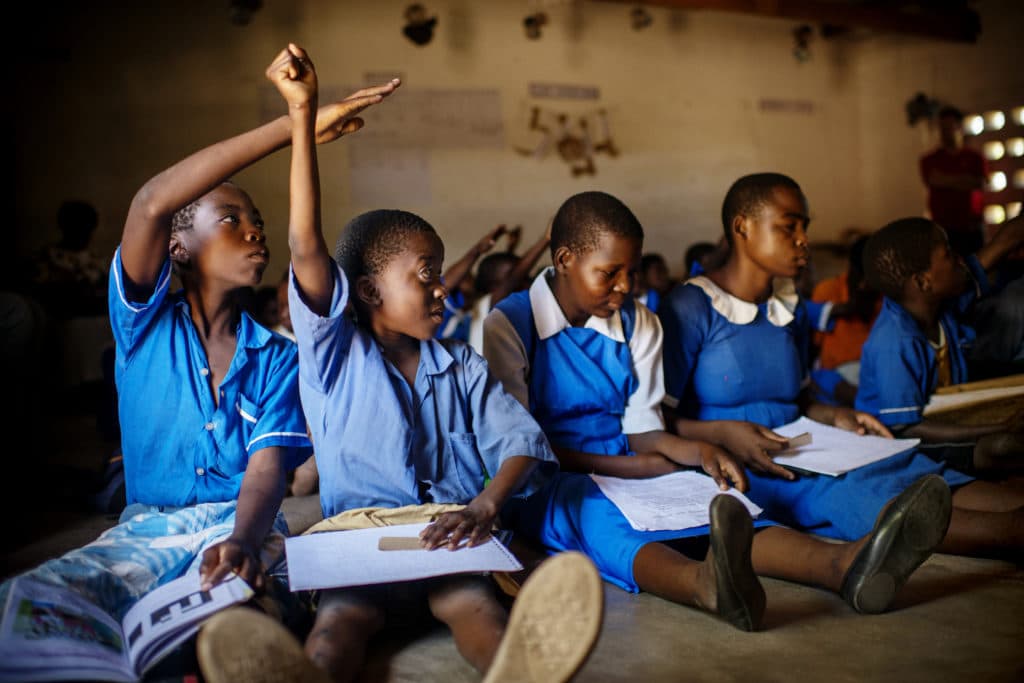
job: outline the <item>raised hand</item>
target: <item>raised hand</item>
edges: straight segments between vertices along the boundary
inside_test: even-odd
[[[316,129],[316,143],[321,144],[332,142],[345,135],[358,131],[364,124],[364,120],[357,115],[365,109],[380,102],[400,86],[401,81],[396,78],[385,84],[362,89],[348,96],[343,100],[321,106],[317,112]]]
[[[287,48],[283,49],[274,59],[264,74],[275,86],[283,96],[290,108],[301,108],[316,103],[318,86],[316,73],[313,64],[306,52],[300,47],[290,42]]]

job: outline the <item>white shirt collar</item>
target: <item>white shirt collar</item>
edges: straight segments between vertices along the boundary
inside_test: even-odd
[[[555,271],[552,267],[548,267],[537,276],[530,288],[529,295],[535,325],[539,339],[543,340],[551,337],[571,326],[549,286],[547,276]],[[596,331],[617,342],[625,342],[621,318],[621,314],[617,313],[607,318],[591,316],[583,327]]]
[[[687,282],[700,288],[709,296],[713,308],[733,324],[749,324],[756,318],[758,310],[757,304],[739,299],[721,288],[706,276],[701,275],[690,279]],[[788,325],[794,318],[794,314],[799,298],[794,281],[790,278],[775,278],[772,283],[773,293],[766,303],[766,318],[774,325],[780,327]]]

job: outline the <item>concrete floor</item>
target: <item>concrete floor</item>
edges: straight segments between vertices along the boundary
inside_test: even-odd
[[[575,680],[579,683],[625,681],[667,682],[708,681],[1024,681],[1024,569],[1005,562],[935,555],[918,570],[900,594],[892,612],[875,616],[857,615],[838,595],[781,581],[764,580],[769,603],[763,632],[742,633],[706,614],[647,595],[631,595],[607,585],[605,626],[595,651]],[[389,632],[375,644],[363,681],[475,681],[479,679],[458,654],[447,631],[435,624],[428,623]],[[23,508],[22,530],[30,529],[28,542],[20,543],[4,556],[3,576],[20,571],[91,540],[117,520],[115,516],[84,512],[70,497],[45,515]],[[92,471],[108,446],[80,433],[81,421],[64,427],[78,436],[65,440],[81,453],[88,453],[86,471]],[[287,499],[284,510],[294,528],[304,528],[320,517],[315,499]],[[27,522],[37,516],[35,527]]]

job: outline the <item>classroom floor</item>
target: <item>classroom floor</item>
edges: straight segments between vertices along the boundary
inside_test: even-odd
[[[745,634],[699,611],[675,605],[648,595],[631,595],[607,585],[605,624],[595,651],[575,680],[581,683],[623,681],[669,682],[686,681],[1004,681],[1024,681],[1024,568],[1004,562],[935,555],[914,575],[889,613],[875,616],[858,615],[835,594],[770,579],[764,581],[769,602],[763,631]],[[4,558],[3,577],[87,542],[116,521],[116,517],[86,510],[86,496],[75,488],[93,483],[111,446],[93,433],[91,421],[82,415],[57,419],[48,469],[64,489],[55,506],[23,508],[15,541]],[[479,679],[458,654],[448,633],[436,624],[425,623],[388,634],[375,644],[363,681],[474,681]],[[320,517],[315,499],[288,499],[284,509],[293,528],[304,528]]]

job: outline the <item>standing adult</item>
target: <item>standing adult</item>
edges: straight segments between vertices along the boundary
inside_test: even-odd
[[[982,192],[987,175],[987,165],[981,154],[975,150],[964,146],[962,128],[964,116],[958,109],[946,106],[939,111],[940,146],[920,159],[921,176],[928,190],[928,208],[932,219],[944,228],[954,249],[963,256],[975,253],[983,244]]]

